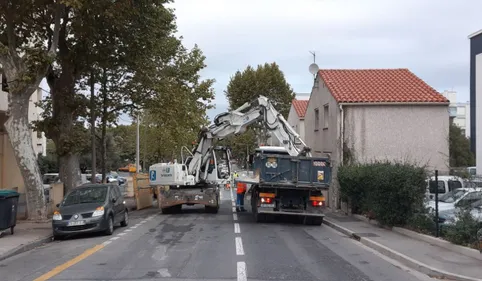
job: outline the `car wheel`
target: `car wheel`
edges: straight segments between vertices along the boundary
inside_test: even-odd
[[[55,234],[53,236],[54,240],[64,240],[65,237],[63,235]]]
[[[114,220],[112,216],[109,216],[108,221],[108,226],[105,232],[108,235],[112,235],[114,231]]]
[[[124,217],[123,221],[121,221],[121,225],[122,227],[126,227],[128,224],[128,220],[129,220],[128,216],[128,212],[129,211],[125,210]]]

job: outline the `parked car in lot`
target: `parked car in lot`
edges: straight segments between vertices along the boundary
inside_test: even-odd
[[[52,224],[54,239],[61,239],[68,235],[87,233],[104,232],[110,236],[114,231],[114,225],[118,223],[122,226],[128,226],[128,211],[125,205],[125,202],[117,184],[89,184],[83,185],[73,190],[66,195],[61,203],[57,205],[58,210],[53,213]]]
[[[451,225],[455,223],[458,219],[457,215],[463,211],[463,209],[465,209],[469,211],[471,216],[477,221],[481,223],[482,223],[482,196],[479,200],[472,203],[468,206],[458,207],[453,209],[442,211],[439,214],[439,221],[444,224],[447,225]]]

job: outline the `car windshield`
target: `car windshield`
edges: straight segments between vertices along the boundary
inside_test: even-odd
[[[449,192],[440,197],[439,200],[441,202],[449,203],[453,203],[454,202],[460,198],[466,193],[464,190],[457,189]]]
[[[107,186],[101,186],[97,187],[92,187],[80,188],[71,192],[71,193],[66,196],[61,206],[66,206],[71,205],[89,203],[100,203],[104,202],[107,195],[108,190]]]

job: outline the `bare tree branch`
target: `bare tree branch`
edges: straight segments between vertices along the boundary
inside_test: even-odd
[[[49,50],[48,51],[48,55],[50,56],[54,56],[56,52],[58,45],[59,39],[60,25],[60,21],[62,16],[62,12],[66,12],[64,4],[63,4],[58,3],[56,6],[54,17],[54,29],[52,37],[52,43]]]
[[[5,15],[6,23],[6,31],[8,43],[8,48],[12,56],[16,54],[16,41],[15,28],[13,20],[13,16],[15,15],[15,11],[13,11],[12,7],[12,3],[8,3],[7,6],[7,10]]]

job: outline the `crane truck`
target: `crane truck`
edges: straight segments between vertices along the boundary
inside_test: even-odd
[[[204,204],[207,212],[217,213],[219,209],[219,193],[221,185],[231,183],[230,174],[231,170],[229,149],[215,146],[216,142],[230,136],[244,133],[251,124],[260,123],[273,135],[278,139],[282,146],[277,149],[262,148],[257,149],[255,154],[250,156],[250,162],[254,168],[254,178],[237,179],[251,184],[250,192],[253,214],[257,222],[261,222],[273,215],[293,215],[302,217],[306,224],[321,224],[323,220],[323,210],[325,206],[325,195],[331,181],[331,167],[330,158],[312,157],[311,150],[284,118],[275,108],[272,102],[264,96],[260,96],[251,102],[247,102],[237,109],[217,115],[212,125],[202,129],[196,146],[186,159],[174,164],[160,163],[149,166],[149,176],[151,186],[161,186],[160,196],[162,213],[170,213],[181,210],[183,204],[191,205],[198,204]],[[218,166],[221,158],[227,163],[229,172],[227,177],[220,176]]]

